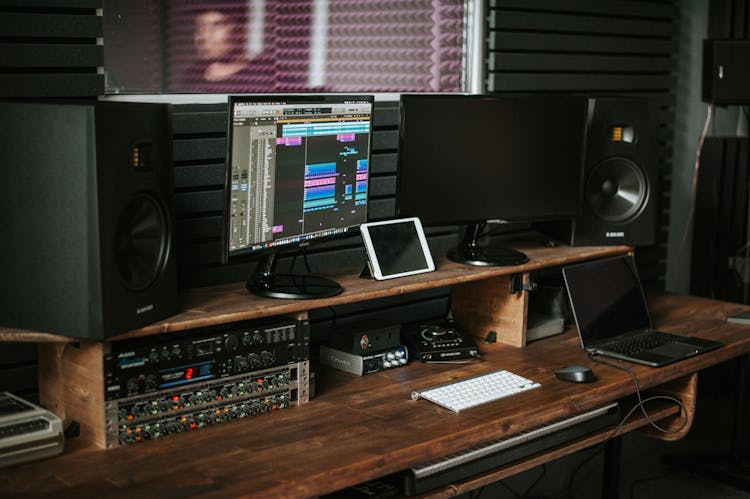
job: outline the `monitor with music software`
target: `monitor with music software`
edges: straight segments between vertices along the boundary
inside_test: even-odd
[[[477,265],[516,265],[528,260],[524,254],[508,247],[479,245],[481,228],[489,220],[533,222],[574,217],[579,210],[587,104],[586,97],[561,95],[513,96],[495,96],[448,94],[404,94],[400,100],[399,157],[397,187],[397,212],[400,217],[417,216],[425,226],[467,224],[466,236],[462,244],[449,252],[448,257],[455,261]]]
[[[275,269],[278,253],[285,248],[295,248],[355,232],[367,219],[367,208],[373,101],[373,96],[344,96],[332,95],[267,95],[231,96],[229,100],[229,145],[226,187],[227,211],[225,226],[225,261],[261,254],[256,272],[248,279],[247,287],[253,293],[263,296],[297,299],[334,296],[343,290],[337,282],[307,274],[280,274]]]

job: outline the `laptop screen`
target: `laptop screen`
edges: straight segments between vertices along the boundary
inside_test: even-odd
[[[594,342],[614,337],[627,332],[652,327],[640,282],[632,256],[620,257],[598,260],[567,266],[563,270],[571,306],[576,320],[583,346],[587,348]]]

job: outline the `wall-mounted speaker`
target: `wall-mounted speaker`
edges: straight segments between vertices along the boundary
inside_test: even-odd
[[[4,289],[0,302],[0,326],[24,329],[89,339],[101,339],[152,323],[178,312],[177,280],[174,253],[174,220],[170,112],[167,104],[104,102],[62,104],[13,102],[0,104],[0,206],[4,222],[0,227],[0,272]]]
[[[655,243],[656,231],[657,170],[658,164],[657,131],[658,121],[654,104],[645,98],[589,98],[583,177],[582,196],[579,213],[572,221],[541,225],[542,229],[552,233],[567,243],[575,246],[621,244],[636,246],[647,246]]]

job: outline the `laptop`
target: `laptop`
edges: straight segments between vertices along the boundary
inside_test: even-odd
[[[571,307],[582,345],[587,352],[658,367],[706,352],[723,346],[719,342],[654,330],[652,325],[640,279],[632,255],[590,261],[563,267],[562,271]]]

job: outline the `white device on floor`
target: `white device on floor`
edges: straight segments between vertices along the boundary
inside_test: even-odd
[[[3,467],[53,456],[62,453],[64,444],[63,422],[52,413],[44,409],[7,392],[0,392],[0,467]]]

